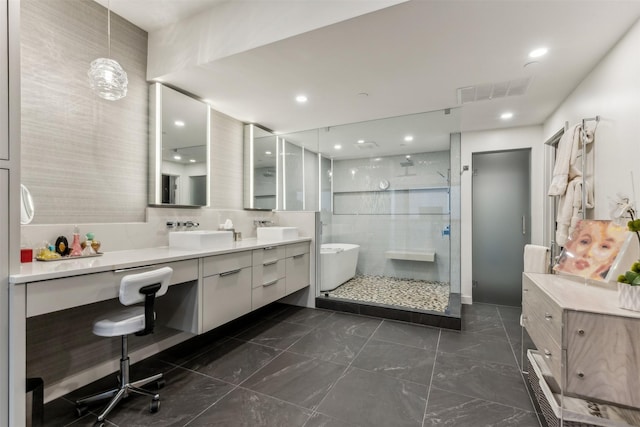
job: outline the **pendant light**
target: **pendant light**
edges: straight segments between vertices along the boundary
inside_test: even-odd
[[[127,93],[128,78],[126,73],[117,61],[109,58],[96,58],[91,64],[88,73],[90,88],[99,96],[104,99],[114,101],[123,98]],[[108,55],[111,56],[110,45],[110,40],[111,36],[110,31],[110,1],[108,1]]]

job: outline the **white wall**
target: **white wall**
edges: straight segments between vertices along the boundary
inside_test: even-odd
[[[541,126],[531,126],[497,130],[463,133],[461,139],[461,165],[469,165],[469,170],[462,172],[461,183],[461,295],[463,303],[472,303],[472,157],[472,153],[531,148],[531,238],[533,244],[541,244],[543,235],[542,231],[544,191],[543,186],[544,177],[543,168],[543,139]]]
[[[565,120],[573,124],[584,118],[600,115],[601,120],[597,127],[593,149],[595,164],[594,176],[595,206],[592,218],[601,219],[609,219],[609,197],[615,197],[616,193],[621,192],[633,198],[630,174],[633,170],[636,190],[636,207],[640,196],[640,127],[640,26],[640,20],[612,49],[585,79],[576,88],[544,124],[544,139],[548,137],[564,125]]]

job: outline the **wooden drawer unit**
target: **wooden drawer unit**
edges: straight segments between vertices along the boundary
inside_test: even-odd
[[[640,325],[640,312],[619,309],[616,288],[606,284],[586,283],[567,277],[546,274],[524,273],[523,278],[523,324],[543,357],[544,361],[565,394],[571,396],[633,407],[640,407]]]
[[[285,296],[286,288],[286,278],[280,278],[263,284],[252,289],[252,309],[256,309],[275,301]]]
[[[239,252],[227,254],[211,256],[211,257],[204,258],[203,273],[203,277],[205,277],[221,273],[226,273],[237,270],[242,268],[251,266],[252,264],[250,251],[246,251],[242,252]]]
[[[565,331],[567,343],[567,391],[573,394],[586,395],[593,398],[640,408],[640,319],[631,319],[593,313],[570,311],[567,314],[567,327]]]
[[[252,307],[251,302],[252,297],[251,292],[251,267],[245,267],[224,272],[203,278],[203,299],[202,303],[203,311],[203,333],[216,327],[226,323],[251,311]]]

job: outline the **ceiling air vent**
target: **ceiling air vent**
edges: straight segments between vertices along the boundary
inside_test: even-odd
[[[530,83],[531,79],[530,77],[527,78],[517,79],[509,81],[482,85],[469,86],[457,89],[458,104],[464,104],[473,102],[484,101],[512,96],[524,95]]]
[[[371,141],[366,141],[368,142],[354,144],[354,146],[355,146],[360,149],[371,149],[379,147],[377,146],[379,145],[375,142]]]

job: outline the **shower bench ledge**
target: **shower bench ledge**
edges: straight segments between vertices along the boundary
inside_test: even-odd
[[[404,260],[416,261],[431,262],[435,262],[435,255],[436,255],[434,250],[416,251],[395,250],[385,251],[385,256],[387,259]]]

